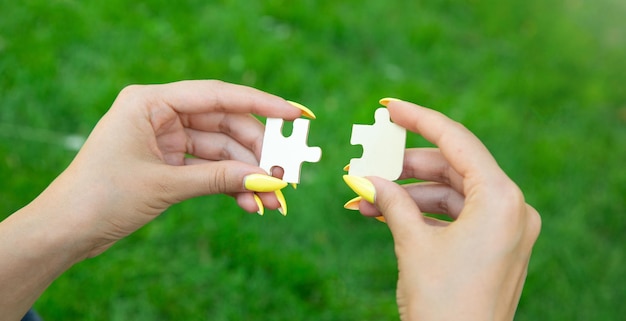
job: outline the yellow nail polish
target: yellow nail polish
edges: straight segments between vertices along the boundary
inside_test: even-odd
[[[348,175],[344,175],[343,178],[346,183],[350,188],[364,199],[369,202],[373,204],[375,200],[375,190],[374,186],[370,181],[365,178],[357,176]]]
[[[350,164],[346,164],[348,165],[344,166],[343,170],[345,171],[349,171],[350,169]]]
[[[257,213],[260,215],[264,215],[264,207],[262,202],[259,196],[253,193],[254,199],[258,207],[258,209]]]
[[[381,222],[386,223],[386,218],[385,220],[384,216],[379,216],[375,217],[375,219]]]
[[[391,101],[401,101],[401,100],[396,98],[392,98],[386,97],[388,98],[384,98],[380,99],[379,103],[382,105],[386,107]]]
[[[270,192],[274,191],[279,190],[287,186],[287,182],[285,182],[277,178],[268,175],[260,174],[249,174],[244,179],[244,185],[247,190],[258,192]]]
[[[344,208],[350,210],[359,210],[359,204],[362,199],[364,199],[360,196],[358,196],[350,200],[344,204]]]
[[[291,183],[291,185],[295,191],[297,188],[297,184],[295,183]]]
[[[316,117],[314,113],[308,108],[305,106],[295,102],[291,101],[287,101],[288,103],[302,111],[302,115],[308,118],[315,119],[316,119]]]
[[[288,215],[287,214],[287,206],[285,198],[283,194],[280,190],[276,190],[275,193],[280,205],[279,212],[284,216]]]

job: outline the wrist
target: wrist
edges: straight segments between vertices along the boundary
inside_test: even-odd
[[[413,291],[404,302],[398,298],[398,304],[404,303],[400,307],[400,313],[403,321],[414,320],[503,320],[511,320],[512,316],[509,318],[496,314],[497,306],[497,297],[481,292],[481,288],[472,288],[464,290],[458,288],[445,290],[440,287],[435,287],[425,291]]]
[[[86,258],[89,247],[88,239],[84,236],[85,228],[71,217],[75,215],[71,210],[72,202],[52,195],[48,195],[44,192],[28,205],[11,216],[15,229],[11,230],[20,233],[12,237],[19,241],[16,247],[25,259],[35,261],[39,260],[50,266],[57,266],[61,269],[66,269]]]
[[[17,213],[17,219],[29,228],[23,232],[28,241],[25,246],[38,252],[36,256],[44,259],[48,262],[53,261],[68,268],[90,256],[90,253],[96,245],[96,241],[94,237],[97,224],[92,220],[99,207],[91,201],[98,198],[90,194],[98,194],[98,192],[84,188],[85,184],[81,184],[76,178],[67,177],[68,173],[64,172],[54,181],[36,198],[29,204]]]

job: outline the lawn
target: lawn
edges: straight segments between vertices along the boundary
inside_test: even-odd
[[[303,165],[302,183],[297,190],[285,190],[290,211],[286,218],[271,210],[262,217],[242,212],[231,198],[221,195],[196,198],[177,205],[102,255],[76,265],[54,283],[35,305],[46,320],[397,320],[395,298],[396,266],[391,236],[385,225],[341,208],[354,194],[342,183],[343,166],[362,152],[349,144],[352,123],[372,123],[378,99],[389,95],[438,109],[466,125],[480,137],[542,215],[543,229],[534,251],[516,320],[617,320],[626,315],[626,168],[626,22],[626,4],[618,0],[412,1],[146,1],[28,1],[0,1],[0,217],[5,217],[30,201],[71,161],[77,147],[126,84],[161,83],[184,79],[217,79],[252,86],[307,105],[319,116],[311,125],[309,144],[324,149],[320,163]],[[424,146],[428,144],[415,134],[408,134],[407,146]]]

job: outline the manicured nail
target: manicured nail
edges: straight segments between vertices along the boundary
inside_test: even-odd
[[[388,98],[384,98],[380,99],[379,103],[382,105],[386,107],[391,101],[401,101],[401,100],[396,98],[392,98],[386,97]]]
[[[386,218],[385,220],[384,216],[378,216],[374,218],[381,222],[386,223]]]
[[[347,165],[343,167],[344,172],[345,171],[349,171],[350,169],[350,164],[347,164]]]
[[[314,113],[308,108],[307,107],[296,102],[291,101],[287,101],[288,103],[302,111],[302,115],[308,118],[312,119],[316,119],[316,117]]]
[[[295,183],[291,183],[292,188],[295,190],[297,189],[297,184]]]
[[[280,205],[279,212],[284,216],[288,215],[287,214],[287,206],[285,198],[283,194],[280,190],[276,190],[275,193]]]
[[[362,199],[364,199],[360,196],[358,196],[350,200],[344,204],[344,208],[350,210],[359,210],[359,204]]]
[[[365,178],[357,176],[349,175],[343,175],[343,179],[350,188],[360,196],[367,201],[373,204],[375,200],[375,194],[376,192],[374,186],[370,181]]]
[[[249,174],[244,179],[244,185],[247,190],[258,192],[270,192],[274,191],[279,190],[287,186],[287,182],[281,181],[283,180],[268,175],[262,174]]]
[[[259,196],[253,193],[254,199],[258,207],[258,209],[257,213],[260,215],[264,215],[264,207],[262,202]]]

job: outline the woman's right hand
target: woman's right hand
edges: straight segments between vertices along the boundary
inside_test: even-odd
[[[424,137],[439,147],[408,149],[405,154],[403,173],[401,179],[414,178],[425,182],[401,185],[376,177],[365,178],[346,176],[346,182],[363,198],[358,205],[362,214],[368,216],[383,216],[393,235],[399,271],[397,298],[401,320],[512,320],[524,285],[531,251],[540,231],[541,221],[538,212],[525,202],[523,194],[513,181],[503,172],[485,146],[468,129],[438,112],[396,99],[384,99],[380,102],[388,107],[391,119],[397,124]],[[425,212],[449,215],[451,222],[439,220],[424,215]]]

